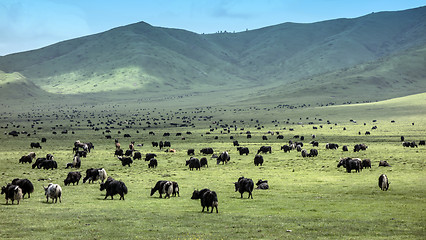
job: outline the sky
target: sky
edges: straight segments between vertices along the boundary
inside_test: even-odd
[[[214,33],[220,31],[237,32],[256,29],[286,22],[309,23],[340,18],[353,18],[362,16],[373,12],[405,10],[426,5],[426,0],[0,0],[0,56],[44,47],[62,41],[106,31],[113,28],[143,21],[153,26],[182,29],[198,33]]]

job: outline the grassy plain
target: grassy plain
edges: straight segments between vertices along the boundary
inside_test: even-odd
[[[424,93],[410,97],[369,104],[288,109],[275,106],[240,107],[226,106],[191,108],[187,107],[177,108],[176,102],[168,101],[161,105],[133,103],[75,106],[53,103],[43,107],[13,109],[3,106],[0,125],[4,131],[27,131],[32,136],[21,135],[17,137],[1,134],[0,139],[0,181],[3,185],[17,177],[30,179],[36,188],[30,199],[24,199],[20,205],[0,204],[0,238],[5,239],[239,239],[424,239],[426,222],[425,215],[426,202],[425,147],[403,148],[400,142],[401,134],[409,141],[426,140]],[[72,147],[75,140],[94,143],[95,149],[82,160],[82,176],[89,167],[104,167],[112,178],[124,181],[129,190],[124,201],[104,199],[105,192],[99,192],[99,184],[84,184],[64,186],[63,181],[69,171],[64,165],[72,160]],[[160,165],[155,169],[148,169],[146,161],[136,160],[131,167],[123,167],[114,155],[114,138],[118,138],[125,149],[131,140],[145,145],[135,148],[143,153],[155,152]],[[185,165],[187,149],[194,147],[200,159],[199,149],[212,146],[216,153],[227,150],[231,155],[231,161],[226,165],[218,165],[208,155],[209,167],[198,171],[190,171]],[[39,157],[52,153],[59,165],[55,170],[32,169],[29,164],[18,164],[19,158],[31,151],[30,142],[39,142],[42,137],[48,138],[42,150],[34,150]],[[297,152],[284,153],[278,149],[296,135],[305,136],[304,147],[309,150],[312,133],[320,143],[318,158],[304,158]],[[219,201],[219,214],[202,213],[200,202],[190,199],[193,189],[207,188],[217,191]],[[232,185],[241,176],[269,181],[270,190],[254,190],[253,199],[241,198]],[[156,195],[149,197],[150,189],[159,180],[174,180],[180,184],[180,197],[161,199]],[[346,173],[344,169],[336,167],[339,157],[371,158],[373,167],[358,173]],[[59,183],[63,190],[62,204],[46,203],[42,187],[50,182]],[[366,151],[358,153],[324,149],[327,141],[349,146],[350,151],[356,143],[366,143],[369,147]],[[272,146],[272,154],[264,154],[265,164],[255,168],[253,161],[255,153],[263,144]],[[167,153],[151,146],[151,141],[171,141],[176,153]],[[376,184],[381,173],[386,173],[391,182],[389,191],[383,193]],[[250,149],[249,156],[240,156],[232,143],[231,136]],[[109,126],[112,139],[105,139],[105,122],[114,120]],[[378,168],[379,160],[386,160],[393,166],[389,168]],[[267,131],[278,132],[284,136],[284,140],[278,139]],[[171,123],[187,123],[189,127],[171,127]],[[250,130],[253,137],[247,140],[245,132]],[[171,132],[171,137],[163,137],[163,132]],[[61,134],[62,129],[69,129],[69,134]],[[123,138],[124,133],[130,134],[132,138]],[[156,136],[148,135],[149,131],[155,132]],[[263,135],[268,137],[267,141],[262,140]],[[372,135],[364,135],[369,130]]]

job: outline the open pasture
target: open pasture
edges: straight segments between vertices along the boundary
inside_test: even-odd
[[[19,205],[0,203],[0,238],[23,239],[278,239],[424,239],[426,220],[424,214],[426,206],[425,167],[426,147],[402,148],[400,135],[408,141],[426,140],[426,128],[423,111],[412,115],[401,115],[387,111],[369,111],[369,109],[388,109],[385,105],[370,105],[321,108],[284,109],[271,107],[246,108],[224,107],[209,107],[188,109],[156,108],[117,105],[70,107],[51,106],[38,110],[22,109],[16,113],[4,108],[0,125],[4,132],[25,131],[31,135],[21,134],[17,137],[1,134],[0,139],[0,180],[3,185],[15,178],[29,178],[36,188],[30,199],[25,198]],[[117,194],[113,200],[103,200],[106,193],[99,190],[99,183],[64,186],[63,182],[69,171],[80,171],[85,176],[85,169],[92,168],[106,168],[108,175],[125,183],[129,191],[122,202]],[[144,158],[145,153],[157,153],[158,167],[149,169],[145,160],[135,160],[131,167],[123,167],[114,154],[116,137],[124,150],[132,140]],[[200,149],[211,146],[218,155],[223,151],[229,151],[232,160],[226,165],[218,164],[207,154],[209,167],[191,171],[185,165],[188,149],[195,148],[195,157],[201,158]],[[193,189],[208,188],[217,192],[219,201],[219,213],[201,213],[200,200],[191,200]],[[255,183],[260,179],[268,180],[270,190],[254,190],[253,199],[241,198],[239,193],[234,191],[234,182],[241,176],[252,178]],[[54,155],[59,167],[53,170],[32,169],[30,164],[18,164],[19,157],[32,151],[42,158],[49,153]],[[72,162],[72,146],[76,140],[93,143],[95,147],[82,161],[82,169],[65,169],[66,163]],[[161,200],[157,192],[150,197],[150,190],[159,179],[179,182],[180,196]],[[372,169],[363,169],[360,173],[346,173],[344,168],[336,168],[340,157],[371,158]],[[317,148],[320,156],[303,158],[296,150],[286,153],[279,149],[290,140],[301,141],[299,136],[304,136],[303,149]],[[50,182],[61,184],[63,192],[62,203],[46,203],[43,187]],[[265,161],[263,166],[253,166],[254,153],[263,145],[272,147],[272,153],[262,154]],[[151,141],[169,141],[176,154],[152,147]],[[380,191],[377,178],[384,173],[390,178],[389,191]],[[251,150],[248,155],[240,155],[233,144],[234,139]],[[30,149],[30,142],[39,142],[43,136],[47,139],[40,149]],[[368,150],[354,153],[353,146],[360,143],[368,145]],[[338,150],[325,150],[325,143],[339,143]],[[378,167],[379,160],[386,160],[392,167],[388,168]],[[313,140],[319,141],[319,148],[308,143]],[[350,148],[348,152],[341,151],[344,144]],[[170,123],[186,124],[183,128]],[[277,139],[277,135],[283,135],[285,139]],[[247,130],[253,138],[247,139]],[[67,128],[68,134],[60,133]],[[171,136],[162,136],[166,131]],[[261,140],[264,135],[269,140]],[[104,136],[111,135],[111,140]]]

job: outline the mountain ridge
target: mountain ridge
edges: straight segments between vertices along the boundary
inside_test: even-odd
[[[155,96],[156,94],[173,95],[189,94],[193,92],[218,92],[222,89],[243,88],[252,89],[281,86],[276,89],[286,89],[286,85],[300,81],[304,83],[300,90],[311,88],[308,79],[313,78],[326,84],[325,76],[334,76],[334,80],[345,79],[343,70],[364,64],[372,64],[386,58],[402,54],[406,59],[418,49],[420,54],[426,54],[422,50],[426,44],[426,6],[403,11],[375,13],[356,18],[330,20],[308,24],[286,23],[238,33],[197,34],[186,30],[156,27],[144,22],[140,22],[115,28],[101,33],[61,42],[39,49],[0,57],[0,70],[6,73],[18,72],[30,82],[47,93],[73,95],[78,94],[128,92],[128,98],[138,98],[138,95]],[[420,66],[407,73],[417,79],[425,72]],[[416,88],[425,90],[426,86],[420,82]],[[273,94],[278,101],[282,100],[280,94]],[[340,72],[339,78],[329,73]],[[396,74],[395,69],[387,74]],[[396,94],[390,91],[389,98]],[[364,73],[358,72],[362,79]],[[384,74],[381,78],[391,77]],[[372,81],[373,77],[364,80]],[[403,94],[415,93],[407,91]],[[389,61],[381,64],[391,64]]]

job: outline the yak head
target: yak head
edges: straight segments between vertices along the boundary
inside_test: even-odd
[[[194,190],[193,194],[192,195],[191,199],[199,199],[200,198],[199,195],[199,191],[198,190]]]
[[[346,163],[346,158],[340,158],[340,160],[337,166],[338,167],[342,166],[345,167]]]
[[[234,183],[235,187],[235,192],[237,192],[239,190],[240,184],[239,182],[236,182]]]
[[[1,194],[7,193],[6,192],[7,187],[6,186],[2,186],[1,190]]]

